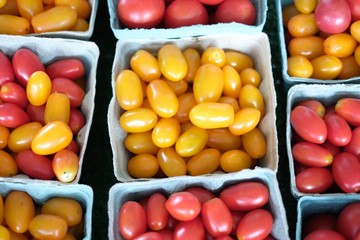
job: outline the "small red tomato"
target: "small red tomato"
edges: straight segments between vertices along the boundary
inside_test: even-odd
[[[0,105],[0,124],[6,127],[11,128],[15,128],[31,121],[29,116],[22,108],[15,104],[11,103],[3,103],[1,104]]]
[[[85,123],[85,117],[83,113],[77,108],[72,107],[70,110],[70,115],[69,122],[68,124],[73,134],[75,135],[84,127]]]
[[[45,104],[40,106],[35,106],[29,103],[26,108],[26,111],[30,118],[32,122],[38,122],[42,124],[43,125],[45,125],[44,112],[45,114]]]
[[[166,229],[161,229],[163,230],[156,231],[162,236],[163,240],[173,240],[173,234],[175,234],[171,231]]]
[[[169,214],[165,207],[166,197],[160,193],[153,193],[149,198],[147,202],[146,212],[147,216],[147,222],[148,226],[150,229],[155,231],[160,230],[165,228],[168,222],[169,216]]]
[[[360,109],[360,99],[356,98],[342,98],[337,101],[337,102],[335,106],[335,111],[340,115],[350,124],[356,126],[360,126],[360,112],[357,110]]]
[[[71,151],[78,155],[80,152],[80,147],[78,143],[77,144],[76,140],[72,139],[71,143],[64,149],[66,149]]]
[[[73,181],[77,175],[79,167],[79,159],[78,155],[71,151],[66,149],[62,149],[55,154],[52,160],[52,167],[54,172],[56,176],[59,181],[68,183]]]
[[[310,142],[321,144],[326,140],[327,134],[327,129],[326,125],[324,121],[317,113],[310,109],[306,107],[302,106],[297,106],[290,112],[290,122],[296,133],[302,138]]]
[[[165,204],[166,208],[171,215],[176,219],[182,221],[189,221],[195,219],[199,214],[201,210],[201,206],[200,202],[195,196],[188,192],[183,191],[181,192],[177,192],[170,195]]]
[[[250,25],[255,25],[256,21],[257,14],[256,9],[253,3],[249,0],[224,0],[223,2],[218,5],[216,9],[214,19],[215,17],[215,22],[219,23],[223,23],[236,22],[245,24]]]
[[[309,142],[304,141],[302,142],[296,143],[292,148],[292,152],[294,159],[304,165],[314,167],[324,167],[330,165],[333,161],[333,157],[330,152],[326,149],[317,144]]]
[[[298,103],[297,106],[303,106],[307,107],[316,112],[319,116],[323,118],[325,114],[326,110],[325,106],[318,100],[314,99],[306,99],[308,100],[304,100]]]
[[[239,240],[240,239],[263,239],[265,238],[271,233],[274,220],[270,212],[267,210],[259,208],[254,210],[250,211],[244,215],[242,219],[240,220],[236,230],[236,234]]]
[[[332,155],[333,156],[334,156],[340,153],[341,149],[340,147],[333,144],[326,140],[323,144],[319,145],[322,147],[328,150]]]
[[[215,198],[215,195],[210,191],[209,190],[202,187],[190,187],[186,189],[183,191],[189,192],[195,196],[196,197],[197,197],[201,204],[202,204],[208,200]]]
[[[50,78],[50,79],[61,78],[65,78],[73,80],[76,80],[83,77],[85,74],[85,67],[82,62],[81,60],[74,58],[65,58],[67,59],[63,59],[57,60],[49,64],[46,68],[46,72]]]
[[[145,210],[144,209],[138,202],[132,201],[126,201],[121,207],[119,211],[118,225],[119,231],[122,236],[123,237],[127,239],[132,239],[146,232],[147,227],[146,214]]]
[[[338,216],[336,224],[336,230],[343,235],[347,239],[355,239],[355,238],[357,234],[360,230],[360,203],[358,202],[354,202],[350,203],[342,209]]]
[[[246,212],[238,211],[231,211],[231,213],[233,221],[233,225],[231,233],[232,235],[236,235],[236,228],[241,218],[244,216]]]
[[[200,217],[201,216],[199,216],[194,219],[189,221],[180,221],[176,226],[174,232],[173,240],[193,239],[204,239],[205,237],[205,229],[202,221]]]
[[[354,193],[360,191],[360,162],[358,158],[354,155],[346,152],[343,152],[335,156],[334,160],[332,164],[332,172],[335,182],[343,192],[348,193]]]
[[[356,128],[352,130],[352,136],[350,142],[344,147],[344,151],[347,152],[351,153],[358,157],[360,160],[360,127],[356,127]]]
[[[0,75],[0,86],[7,82],[13,82],[15,78],[15,75],[13,69],[12,64],[9,58],[4,52],[0,51],[0,64],[1,68]]]
[[[71,108],[72,107],[79,107],[82,103],[85,93],[83,89],[75,82],[67,78],[56,78],[51,81],[51,93],[55,93],[56,92],[65,94],[69,99]]]
[[[0,91],[0,99],[4,102],[14,103],[15,104],[24,109],[25,109],[29,102],[29,101],[26,94],[26,90],[19,84],[15,82],[6,82],[1,86]]]
[[[135,240],[163,240],[163,239],[160,233],[156,232],[146,232],[132,239]]]
[[[352,22],[354,22],[358,20],[360,20],[360,2],[356,0],[347,0],[347,1],[349,5],[352,18]]]
[[[336,113],[327,113],[324,118],[325,123],[327,127],[327,133],[328,131],[327,140],[337,146],[344,146],[348,144],[350,142],[352,133],[349,125],[345,119],[340,115],[335,112]]]
[[[295,178],[296,182],[296,186],[299,191],[299,192],[306,193],[322,193],[329,189],[333,184],[334,182],[333,177],[331,173],[327,168],[315,167],[310,167],[297,174]]]
[[[337,215],[333,213],[318,213],[310,216],[306,218],[303,222],[302,235],[305,236],[312,232],[316,230],[325,229],[334,230],[336,225],[337,217]]]
[[[317,230],[307,235],[304,239],[305,240],[330,240],[328,239],[335,240],[345,240],[345,238],[339,233],[334,230],[320,229],[321,230]]]

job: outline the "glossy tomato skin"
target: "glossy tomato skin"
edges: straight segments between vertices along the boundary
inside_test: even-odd
[[[235,22],[241,23],[249,25],[255,25],[257,15],[255,7],[250,0],[224,0],[223,2],[219,4],[216,10],[215,15],[215,22],[223,22],[225,23],[234,21]]]
[[[327,140],[337,146],[344,146],[348,144],[350,142],[352,133],[349,125],[345,119],[340,115],[336,113],[329,113],[325,115],[324,120],[328,131]]]
[[[11,128],[15,128],[22,125],[27,123],[30,122],[30,118],[28,115],[22,108],[15,104],[11,103],[3,103],[1,104],[0,105],[0,124],[1,124],[6,127]]]
[[[325,106],[319,100],[315,99],[307,99],[302,101],[297,104],[299,106],[304,106],[309,108],[314,111],[322,118],[325,116],[326,110]]]
[[[71,108],[72,107],[79,107],[82,103],[85,93],[83,89],[77,84],[73,81],[67,78],[56,78],[51,80],[51,92],[54,93],[56,92],[65,94],[69,99]]]
[[[333,184],[334,182],[331,172],[326,168],[316,167],[310,167],[306,169],[297,174],[295,178],[296,182],[296,186],[299,191],[305,193],[322,193],[329,189]]]
[[[263,239],[265,238],[271,233],[274,220],[270,212],[267,210],[261,208],[250,211],[243,216],[240,220],[237,227],[236,232],[238,239]]]
[[[71,108],[70,111],[70,115],[69,122],[68,124],[73,134],[74,135],[78,134],[78,133],[84,126],[86,122],[86,120],[84,114],[83,115],[82,111],[77,108]]]
[[[359,109],[360,105],[360,99],[356,98],[352,98],[351,97],[347,98],[342,98],[337,101],[335,107],[335,112],[342,116],[349,124],[356,126],[360,126],[360,113],[355,109]]]
[[[347,0],[348,3],[350,8],[352,18],[352,22],[354,22],[358,20],[360,20],[360,2],[355,0]]]
[[[135,240],[161,240],[163,239],[160,233],[156,232],[155,232],[150,231],[146,232],[132,239]]]
[[[332,173],[335,181],[342,191],[346,193],[354,193],[360,191],[360,162],[358,158],[354,155],[346,152],[343,152],[335,156],[332,166]]]
[[[344,151],[347,152],[351,153],[358,157],[359,159],[360,155],[360,127],[356,127],[356,128],[352,130],[352,137],[349,143],[344,147]]]
[[[8,138],[8,147],[12,152],[17,153],[23,150],[26,150],[31,148],[31,142],[33,138],[37,131],[41,129],[42,125],[40,123],[36,122],[31,122],[24,124],[14,129],[10,134]]]
[[[13,103],[24,109],[25,109],[29,101],[27,98],[25,89],[19,84],[15,82],[6,82],[1,86],[0,91],[0,99],[4,102],[8,102]]]
[[[69,79],[74,80],[78,79],[84,76],[85,72],[85,67],[82,62],[81,60],[74,58],[65,58],[67,59],[63,59],[57,60],[49,64],[46,68],[46,72],[52,80],[56,78],[65,78]]]
[[[4,52],[0,51],[0,64],[2,67],[2,69],[0,73],[0,86],[7,82],[13,82],[15,78],[15,74],[13,70],[12,64],[10,60],[6,54]]]
[[[325,229],[334,230],[336,225],[337,219],[337,215],[333,213],[319,213],[312,215],[305,219],[304,220],[303,222],[302,235],[305,236],[312,232],[316,230],[323,229]]]
[[[199,215],[201,210],[201,206],[200,202],[195,196],[188,192],[183,191],[181,192],[176,192],[170,195],[167,200],[165,204],[165,206],[169,213],[176,219],[182,221],[189,221],[194,219]]]
[[[307,166],[316,167],[324,167],[330,165],[333,161],[333,157],[330,152],[326,149],[317,144],[316,144],[309,142],[304,141],[302,142],[296,143],[292,148],[292,153],[295,160]]]
[[[351,203],[350,203],[342,209],[338,216],[336,224],[336,230],[348,239],[355,239],[355,238],[357,234],[360,230],[360,204],[357,202],[353,202]]]
[[[197,197],[201,204],[202,204],[207,201],[215,197],[214,193],[213,193],[207,189],[206,189],[202,187],[190,187],[184,190],[185,191],[190,192],[192,194],[196,197]]]
[[[64,148],[56,153],[55,154],[52,160],[52,168],[56,176],[59,181],[68,183],[73,181],[77,175],[79,167],[79,156],[73,152]]]
[[[170,28],[175,28],[185,26],[189,26],[199,24],[208,24],[208,14],[206,9],[199,1],[195,0],[175,0],[166,8],[164,17],[164,21],[165,27]]]
[[[119,18],[120,22],[126,27],[131,28],[152,28],[157,26],[161,22],[165,12],[165,4],[164,0],[155,0],[145,1],[123,0],[119,0],[117,6],[117,11]]]
[[[153,193],[149,198],[147,202],[146,213],[147,217],[147,221],[148,227],[152,230],[157,231],[165,228],[168,222],[169,217],[169,213],[167,211],[165,207],[166,197],[160,193]]]
[[[10,177],[16,175],[18,171],[18,167],[15,160],[12,155],[11,155],[7,152],[3,150],[0,150],[0,176],[3,177]]]
[[[194,219],[189,221],[180,221],[175,228],[174,233],[173,239],[175,240],[190,239],[204,239],[205,235],[205,229],[202,221],[200,216],[199,216]]]
[[[215,148],[221,151],[227,151],[235,149],[239,149],[241,145],[241,136],[237,136],[232,134],[228,128],[221,128],[219,129],[209,129],[208,132],[209,137],[208,138],[207,146],[211,148]]]
[[[339,233],[334,230],[320,229],[321,230],[317,230],[307,235],[304,239],[305,240],[326,240],[330,239],[335,240],[345,240],[345,238]]]
[[[32,122],[38,122],[42,124],[43,126],[45,123],[44,115],[45,111],[45,105],[35,106],[29,103],[26,108],[26,112],[29,116]]]
[[[126,201],[121,207],[119,212],[118,225],[120,234],[125,238],[130,239],[134,238],[139,235],[145,233],[147,227],[146,214],[145,210],[144,209],[138,202],[132,201]]]
[[[42,239],[46,238],[55,239],[63,239],[65,236],[68,230],[68,226],[65,220],[61,217],[55,215],[49,214],[37,214],[30,222],[29,227],[29,231],[34,238]]]

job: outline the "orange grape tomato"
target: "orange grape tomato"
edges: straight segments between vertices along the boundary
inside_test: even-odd
[[[67,124],[69,123],[70,115],[70,101],[67,95],[66,95],[62,93],[51,93],[48,98],[48,99],[46,103],[44,115],[45,124],[55,121],[62,121]]]
[[[244,53],[230,50],[231,51],[225,51],[226,58],[227,62],[226,64],[231,66],[235,68],[238,72],[240,72],[244,69],[250,67],[254,67],[254,63],[251,57],[248,55]]]
[[[3,150],[0,150],[0,177],[10,177],[16,175],[18,172],[18,168],[15,160],[14,157],[7,152]]]
[[[319,30],[316,24],[315,18],[315,14],[313,13],[306,13],[308,14],[303,13],[299,13],[291,18],[288,22],[287,27],[290,34],[294,37],[300,37],[311,36],[316,34],[320,31]]]
[[[2,225],[0,225],[0,239],[5,240],[11,240],[11,237],[9,229]]]
[[[250,131],[256,127],[260,121],[260,116],[261,114],[259,110],[255,108],[250,107],[246,107],[241,109],[235,114],[233,123],[229,126],[229,129],[232,134],[237,135],[242,135]]]
[[[207,63],[213,64],[221,68],[226,64],[226,57],[225,52],[222,48],[216,47],[207,47],[204,51],[201,56],[201,64],[209,64]]]
[[[252,163],[252,161],[250,157],[245,151],[237,149],[233,149],[235,150],[231,150],[224,152],[221,156],[220,161],[220,165],[221,169],[225,172],[235,172],[250,168]]]
[[[77,13],[78,18],[87,19],[88,19],[91,13],[91,6],[89,1],[87,0],[54,0],[54,5],[57,6],[68,6],[75,10]]]
[[[201,65],[196,73],[193,84],[193,90],[195,98],[198,103],[205,102],[216,102],[220,97],[223,91],[224,81],[224,77],[221,68],[213,64],[205,64]]]
[[[239,74],[235,68],[229,65],[227,65],[222,68],[222,69],[224,80],[223,91],[223,95],[231,97],[238,98],[239,96],[240,90],[242,86],[242,82],[241,78]]]
[[[339,58],[347,57],[352,55],[358,45],[358,43],[350,34],[346,33],[341,33],[337,34],[333,34],[327,37],[324,41],[324,52],[325,54],[335,56]]]
[[[37,214],[31,221],[29,225],[29,231],[32,236],[37,239],[48,239],[59,240],[64,238],[68,230],[68,226],[65,220],[61,217],[55,215],[49,214]]]
[[[74,226],[78,224],[82,221],[83,215],[83,210],[80,204],[77,200],[71,198],[63,197],[54,197],[45,201],[41,208],[41,213],[46,214],[53,214],[61,217],[67,222],[68,226]]]
[[[200,66],[201,64],[201,57],[199,51],[193,48],[188,48],[184,50],[183,53],[187,62],[188,67],[188,71],[184,79],[185,81],[189,82],[193,82],[196,72]]]
[[[150,109],[146,108],[137,108],[135,109],[126,111],[120,116],[119,123],[122,129],[127,132],[134,133],[145,132],[150,130],[154,127],[158,120],[158,117],[154,111]]]
[[[10,134],[10,130],[8,128],[1,125],[0,126],[0,149],[2,149],[6,147],[8,142],[8,138]]]
[[[161,78],[161,74],[158,62],[155,56],[147,50],[142,49],[135,52],[135,54],[131,56],[130,61],[130,66],[133,71],[138,75],[138,77],[144,81],[149,82],[153,80]]]
[[[30,21],[25,18],[18,16],[4,14],[6,15],[0,15],[0,34],[19,35],[24,35],[30,33]]]
[[[239,104],[237,99],[236,99],[232,97],[231,97],[224,96],[220,97],[218,101],[216,102],[221,103],[229,104],[233,108],[235,113],[240,110]]]
[[[130,175],[135,178],[150,178],[155,176],[159,169],[159,163],[157,159],[154,155],[146,153],[142,153],[130,158],[127,164],[127,170]]]
[[[340,58],[341,61],[343,66],[342,70],[337,77],[339,79],[346,79],[354,77],[360,76],[360,66],[356,61],[354,55],[351,56],[343,58]]]
[[[33,28],[35,33],[51,32],[58,31],[62,31],[71,29],[76,22],[77,16],[77,12],[69,6],[56,6],[40,13],[33,17],[31,24]]]
[[[4,196],[3,198],[2,194],[0,194],[0,225],[4,224],[3,223],[4,217]]]
[[[187,170],[190,176],[195,176],[212,173],[218,169],[220,161],[220,151],[214,148],[208,148],[201,151],[197,154],[191,157],[187,162]]]
[[[289,76],[293,77],[308,78],[312,76],[313,72],[313,67],[310,61],[305,56],[299,55],[295,55],[297,56],[292,56],[287,59],[288,71]]]
[[[115,92],[117,101],[121,108],[125,110],[129,110],[137,108],[142,105],[144,96],[143,91],[143,87],[140,80],[138,76],[134,71],[128,70],[122,70],[117,76],[115,82]]]
[[[28,193],[21,191],[17,190],[13,190],[6,196],[4,204],[4,219],[9,228],[18,233],[24,233],[28,231],[30,222],[34,218],[35,214],[35,204],[32,198]]]
[[[205,147],[208,140],[208,133],[206,129],[200,128],[196,126],[192,126],[189,128],[184,132],[180,135],[175,145],[176,152],[181,156],[184,157],[189,157],[194,155],[198,153]]]
[[[35,135],[31,144],[31,148],[33,152],[39,155],[48,155],[53,154],[67,147],[71,142],[73,138],[72,132],[70,128],[67,124],[62,121],[54,121],[47,124],[40,129]]]
[[[310,60],[311,60],[317,57],[324,55],[324,38],[317,36],[308,36],[304,37],[297,37],[293,38],[289,41],[288,46],[289,55],[291,56],[295,56],[300,55],[305,57]]]
[[[56,177],[59,181],[67,183],[71,182],[76,178],[79,168],[79,156],[73,152],[69,150],[65,149],[62,149],[55,153],[55,154],[52,160],[52,167]]]
[[[165,79],[164,81],[169,85],[170,89],[174,92],[176,96],[179,96],[187,92],[187,91],[189,87],[188,82],[184,80],[176,81],[172,81]]]
[[[294,4],[295,3],[291,3],[282,8],[282,18],[283,26],[286,27],[289,20],[294,16],[300,13],[296,8]]]
[[[225,127],[229,127],[233,123],[234,119],[234,110],[232,106],[226,103],[203,102],[198,104],[191,109],[189,115],[190,120],[195,126],[206,129],[220,128]]]
[[[360,43],[360,20],[356,20],[358,21],[353,22],[350,27],[350,33],[353,38],[359,43]]]
[[[294,4],[297,10],[302,13],[310,13],[314,11],[316,7],[317,3],[317,1],[311,0],[294,0]]]
[[[323,55],[312,60],[311,63],[313,67],[313,73],[311,77],[316,79],[329,80],[335,79],[339,74],[342,70],[343,66],[341,60],[338,58],[334,56],[328,55]]]
[[[239,98],[239,102],[240,108],[251,107],[253,107],[257,109],[261,112],[261,119],[265,114],[265,105],[264,101],[263,96],[260,90],[252,85],[245,85],[241,90]]]
[[[177,97],[166,82],[158,79],[159,80],[154,80],[150,82],[147,86],[146,90],[146,94],[151,106],[155,113],[161,117],[167,118],[175,115],[178,109],[179,105]]]
[[[31,144],[32,140],[37,132],[42,128],[41,124],[37,122],[29,122],[14,129],[10,134],[8,140],[8,147],[12,152],[16,153],[20,152],[24,150],[31,149]]]
[[[152,131],[148,131],[146,132],[136,133],[132,133],[128,134],[124,141],[124,144],[127,150],[135,154],[140,154],[144,153],[153,154],[153,155],[158,153],[159,147],[155,145],[152,139]]]
[[[25,18],[31,21],[34,16],[44,11],[43,6],[42,0],[17,0],[17,4],[19,11],[20,15]]]
[[[26,94],[30,103],[35,106],[39,106],[45,104],[51,92],[51,86],[52,86],[50,77],[45,72],[41,71],[36,71],[30,75],[29,79],[26,86]]]
[[[165,175],[169,177],[186,175],[187,167],[186,168],[186,163],[183,157],[178,154],[176,150],[172,147],[167,147],[169,148],[163,148],[158,151],[157,158],[161,169],[165,174]]]
[[[192,92],[188,92],[178,97],[179,106],[178,110],[174,116],[180,123],[188,122],[190,120],[189,117],[189,113],[192,107],[194,107],[197,103],[195,99],[194,95]]]
[[[164,44],[159,50],[157,56],[160,69],[161,73],[168,79],[172,81],[178,81],[184,79],[188,71],[188,67],[187,62],[183,53],[180,48],[173,44]]]
[[[251,158],[256,159],[262,158],[266,153],[267,149],[267,145],[266,140],[264,135],[260,129],[256,127],[257,128],[255,128],[249,132],[243,135],[242,136],[242,144],[245,151]]]
[[[157,123],[152,131],[152,140],[157,147],[164,148],[169,147],[175,144],[180,134],[180,124],[178,120],[174,118],[161,118]]]
[[[208,132],[208,138],[207,147],[217,149],[221,151],[226,151],[234,149],[237,149],[241,147],[241,137],[242,136],[234,135],[230,132],[229,128],[220,128],[216,129],[209,129]]]
[[[76,22],[72,28],[69,30],[74,31],[82,31],[84,32],[88,30],[89,29],[89,25],[88,21],[85,20],[81,18],[77,18]]]
[[[259,87],[261,83],[262,80],[260,74],[256,69],[252,68],[244,68],[240,73],[241,84],[243,85],[250,84],[256,86],[254,87]]]

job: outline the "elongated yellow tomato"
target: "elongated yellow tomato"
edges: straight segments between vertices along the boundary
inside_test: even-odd
[[[3,150],[0,150],[0,177],[10,177],[16,175],[18,171],[18,168],[15,160],[14,157],[7,152]]]
[[[240,73],[241,84],[243,85],[250,84],[256,86],[254,87],[259,87],[261,83],[262,80],[260,74],[256,69],[252,68],[244,68]]]
[[[260,116],[261,114],[259,110],[255,108],[250,107],[247,107],[240,109],[235,115],[233,123],[229,126],[229,129],[232,134],[237,135],[242,135],[250,131],[255,128],[258,124],[260,120]]]
[[[196,126],[192,126],[189,128],[184,132],[180,135],[175,145],[176,152],[181,156],[184,157],[189,157],[194,155],[198,153],[205,147],[208,140],[208,133],[206,129],[200,128]]]
[[[129,159],[127,166],[128,173],[133,177],[138,178],[147,178],[154,177],[157,172],[158,172],[159,168],[159,164],[157,159],[154,155],[146,153],[142,153],[135,156]]]
[[[179,107],[179,105],[177,97],[166,82],[162,80],[152,80],[147,86],[146,91],[147,97],[151,106],[155,113],[161,117],[167,118],[171,117],[175,115]]]
[[[343,58],[340,59],[342,63],[343,67],[342,70],[337,77],[339,79],[346,79],[354,77],[360,76],[360,65],[358,64],[357,63],[355,58],[354,55],[351,56]]]
[[[238,100],[232,97],[224,96],[222,96],[222,98],[221,96],[217,102],[219,103],[223,103],[228,104],[233,108],[235,113],[239,111],[240,109],[239,105]]]
[[[174,118],[161,118],[157,123],[152,131],[152,140],[157,147],[164,148],[169,147],[175,144],[180,134],[180,123]]]
[[[75,10],[77,13],[78,18],[87,19],[88,19],[91,13],[91,6],[89,1],[87,0],[54,0],[54,5],[57,6],[68,6]]]
[[[189,115],[190,120],[195,126],[206,129],[210,129],[228,127],[233,123],[234,119],[234,110],[232,106],[228,104],[224,103],[203,102],[198,104],[191,109]]]
[[[221,151],[226,151],[234,149],[237,149],[241,147],[241,136],[233,135],[228,128],[219,128],[217,129],[209,129],[208,131],[209,139],[208,137],[207,147],[217,149]]]
[[[70,101],[67,95],[66,95],[62,93],[56,93],[56,92],[50,94],[46,103],[44,115],[45,124],[55,121],[62,121],[67,124],[69,123],[70,115]]]
[[[11,240],[11,237],[10,232],[5,226],[1,225],[0,226],[0,239],[5,240]]]
[[[242,86],[242,82],[239,74],[234,67],[230,66],[231,65],[227,65],[222,68],[224,78],[223,95],[235,98],[238,98],[239,96],[240,90]]]
[[[120,116],[119,123],[122,129],[127,132],[134,133],[145,132],[151,130],[156,124],[158,120],[158,118],[156,114],[153,110],[146,108],[137,108],[135,109],[126,111]]]
[[[35,15],[40,13],[43,12],[43,5],[42,0],[17,0],[17,4],[19,11],[20,15],[25,18],[31,21],[32,19]]]
[[[316,36],[308,36],[306,37],[299,37],[293,38],[289,41],[288,48],[288,49],[290,56],[295,56],[300,55],[305,57],[310,60],[311,60],[322,55],[324,55],[324,40],[322,37]]]
[[[251,166],[252,161],[250,157],[245,151],[237,149],[233,149],[225,152],[221,155],[220,162],[221,169],[225,172],[235,172],[250,168]]]
[[[152,131],[148,131],[146,132],[136,133],[132,133],[128,134],[124,141],[124,146],[125,144],[126,149],[135,154],[140,154],[144,153],[153,154],[157,154],[159,147],[155,145],[152,139]]]
[[[224,79],[222,69],[217,66],[213,64],[205,64],[201,65],[196,73],[193,84],[193,90],[195,98],[198,103],[205,102],[216,102],[220,97],[222,93],[224,85]]]
[[[261,119],[265,114],[265,105],[264,101],[263,96],[260,90],[252,85],[249,84],[242,87],[239,98],[239,102],[240,108],[251,107],[253,107],[257,109],[261,112]]]
[[[38,122],[30,122],[28,123],[20,126],[14,129],[10,134],[8,140],[8,147],[12,152],[17,153],[18,153],[24,150],[31,149],[31,143],[35,135],[42,127],[42,125]]]
[[[10,130],[8,128],[1,125],[0,126],[0,149],[2,149],[6,147],[8,142],[8,138],[10,134]]]
[[[169,177],[186,175],[186,163],[182,156],[179,155],[173,147],[168,147],[170,148],[164,148],[160,149],[157,155],[157,158],[161,169],[165,174],[165,175]]]
[[[314,13],[299,13],[288,20],[287,28],[292,37],[303,37],[310,36],[314,35],[319,32],[319,29],[316,24],[315,15]]]
[[[34,153],[41,155],[48,155],[53,154],[67,147],[71,142],[73,138],[72,132],[70,128],[67,124],[62,121],[54,121],[47,124],[40,129],[35,135],[31,144],[31,148]]]
[[[29,231],[33,237],[37,239],[60,240],[64,238],[68,230],[68,226],[65,220],[61,217],[55,215],[49,214],[37,214],[31,221],[29,225]]]
[[[73,31],[87,31],[89,28],[89,22],[81,18],[77,18],[76,23],[74,25],[70,30]]]
[[[335,79],[339,74],[342,70],[343,67],[340,59],[334,56],[328,55],[323,55],[312,60],[311,63],[313,66],[313,73],[311,77],[316,79],[329,80]]]
[[[334,34],[327,37],[324,41],[324,50],[325,54],[331,55],[340,58],[351,56],[354,52],[356,48],[358,45],[357,41],[349,34],[347,33],[340,33],[338,34]]]
[[[30,21],[25,18],[17,16],[12,15],[8,15],[4,14],[6,15],[0,15],[0,34],[18,35],[22,35],[27,34],[30,32]]]
[[[2,195],[0,193],[0,225],[4,224],[3,223],[4,217],[4,200]]]
[[[30,75],[28,82],[26,86],[26,94],[28,99],[31,104],[35,106],[39,106],[45,104],[51,92],[51,80],[50,78],[45,72],[41,71],[37,71]]]
[[[9,228],[18,233],[22,233],[26,232],[29,228],[30,221],[32,220],[35,215],[35,205],[33,200],[31,196],[27,193],[22,191],[15,190],[12,191],[6,196],[4,204],[4,217],[5,221],[9,227]]]
[[[184,79],[185,81],[189,82],[193,82],[196,72],[200,66],[201,64],[201,57],[199,53],[196,49],[192,48],[188,48],[184,50],[183,53],[187,62],[188,67],[188,71]]]
[[[254,159],[258,159],[262,157],[266,154],[267,148],[266,140],[264,135],[260,129],[256,127],[254,129],[247,133],[242,135],[242,144],[245,151],[250,157]]]
[[[56,6],[45,11],[34,16],[31,22],[35,33],[51,32],[58,31],[62,31],[71,29],[76,22],[77,14],[75,10],[68,6]]]
[[[288,68],[288,72],[289,76],[293,77],[308,78],[313,74],[313,66],[309,60],[304,56],[300,55],[295,55],[297,56],[292,56],[287,59]]]
[[[42,205],[41,209],[41,213],[46,214],[51,214],[56,215],[63,218],[66,222],[68,226],[74,226],[80,223],[83,217],[83,210],[79,202],[74,199],[65,197],[54,197],[50,199],[49,199]]]
[[[143,93],[141,81],[136,73],[130,70],[122,70],[118,75],[115,81],[115,89],[117,101],[121,108],[125,110],[129,110],[137,108],[141,106],[143,102]]]
[[[226,57],[225,53],[223,49],[218,47],[209,47],[205,49],[201,56],[201,64],[208,64],[208,63],[216,65],[221,68],[226,64]]]
[[[175,81],[183,80],[187,73],[188,69],[187,61],[186,61],[185,57],[180,48],[173,44],[164,44],[159,50],[157,56],[160,69],[161,72],[168,80]]]
[[[208,148],[201,151],[197,154],[191,157],[189,161],[187,163],[187,168],[189,175],[194,176],[195,176],[212,173],[212,172],[216,171],[219,166],[220,160],[220,155],[221,157],[220,151],[214,148]]]
[[[189,121],[189,113],[192,107],[194,107],[197,103],[195,99],[194,95],[192,92],[188,92],[178,97],[179,106],[178,110],[174,116],[180,123],[184,123]]]
[[[52,168],[58,180],[62,182],[68,183],[74,181],[77,175],[79,168],[79,156],[72,151],[71,151],[67,149],[62,149],[57,152],[54,156],[52,160]]]
[[[226,59],[226,64],[231,66],[235,68],[238,72],[240,72],[244,69],[249,67],[253,68],[254,67],[254,63],[251,57],[248,55],[247,54],[236,51],[230,51],[225,51]]]
[[[141,49],[136,52],[130,59],[130,65],[132,70],[137,74],[139,78],[147,82],[161,78],[161,74],[158,62],[155,56],[148,51],[143,49]]]
[[[310,13],[314,11],[317,3],[317,1],[309,0],[294,0],[294,4],[297,10],[302,13]]]
[[[163,80],[169,85],[170,89],[174,92],[176,96],[179,96],[187,92],[187,91],[189,87],[188,82],[184,80],[176,81],[172,81],[165,79]]]

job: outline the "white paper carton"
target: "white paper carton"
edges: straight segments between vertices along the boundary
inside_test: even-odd
[[[144,197],[149,196],[153,193],[160,192],[167,196],[168,196],[172,193],[181,191],[189,187],[195,187],[193,186],[203,187],[217,194],[223,189],[238,183],[248,181],[259,181],[263,183],[268,187],[270,194],[268,205],[268,209],[272,212],[274,219],[273,229],[271,235],[276,239],[280,239],[284,240],[289,239],[288,232],[288,228],[285,211],[278,184],[275,173],[268,169],[257,168],[253,170],[248,169],[237,173],[225,174],[215,174],[211,176],[183,177],[176,177],[168,179],[163,179],[156,181],[142,181],[122,183],[118,183],[112,186],[109,192],[108,211],[109,220],[108,235],[109,239],[119,240],[122,239],[119,233],[118,224],[119,211],[121,207],[126,201],[133,200],[139,200]]]
[[[117,11],[117,6],[118,0],[107,0],[108,4],[109,11],[110,17],[110,26],[114,34],[117,39],[124,39],[145,38],[149,39],[156,38],[177,38],[193,36],[200,36],[208,34],[217,33],[228,33],[237,32],[249,34],[252,33],[258,33],[262,31],[265,24],[267,13],[267,0],[252,0],[252,2],[255,6],[257,13],[256,25],[252,26],[233,22],[231,23],[223,23],[204,25],[200,24],[198,25],[188,26],[177,28],[163,28],[141,29],[132,29],[126,28],[120,23]]]
[[[112,77],[113,97],[110,102],[108,112],[108,124],[110,137],[110,141],[113,153],[114,174],[119,181],[131,181],[136,180],[131,177],[127,171],[127,162],[132,155],[125,148],[123,142],[127,134],[120,126],[118,120],[123,111],[120,107],[116,99],[115,88],[115,80],[120,71],[125,69],[129,69],[129,60],[134,53],[140,49],[146,49],[155,54],[159,48],[166,43],[172,43],[176,45],[181,49],[188,47],[193,47],[203,50],[210,46],[218,47],[229,50],[239,51],[249,55],[253,60],[256,68],[259,72],[262,78],[262,82],[259,88],[264,98],[266,113],[259,125],[259,129],[264,133],[267,144],[267,153],[259,162],[259,166],[271,169],[277,172],[278,164],[278,141],[277,137],[275,107],[276,109],[276,98],[271,67],[271,57],[268,36],[264,33],[250,35],[240,34],[224,34],[208,35],[200,37],[189,37],[177,39],[152,39],[154,40],[144,39],[120,40],[117,43],[112,72]]]
[[[86,185],[80,184],[72,184],[74,185],[36,182],[20,183],[10,182],[6,182],[0,181],[0,193],[4,200],[11,191],[23,191],[29,194],[33,199],[35,204],[40,206],[45,203],[48,199],[55,197],[64,197],[73,199],[79,202],[83,209],[84,231],[83,229],[84,236],[83,240],[90,240],[92,231],[92,219],[93,197],[93,192],[92,188]]]
[[[94,109],[95,101],[96,74],[99,55],[99,50],[96,44],[92,42],[79,40],[55,38],[42,38],[26,36],[2,36],[0,39],[0,50],[8,56],[12,56],[16,50],[23,48],[27,48],[33,51],[45,65],[55,60],[70,57],[75,57],[80,59],[83,63],[85,67],[86,83],[85,96],[81,108],[86,120],[85,126],[80,131],[77,135],[76,140],[81,148],[79,156],[80,159],[79,164],[79,170],[75,180],[71,183],[76,183],[79,181],[86,148],[91,127]],[[4,178],[0,178],[0,180],[13,181],[29,181],[22,176],[13,176],[15,177]]]

